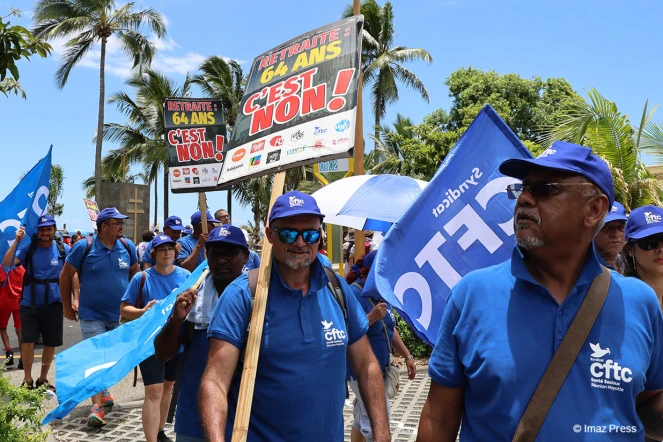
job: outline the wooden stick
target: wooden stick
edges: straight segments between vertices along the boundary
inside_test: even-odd
[[[364,164],[364,146],[363,123],[363,101],[362,92],[363,88],[362,73],[362,62],[360,53],[360,61],[358,71],[357,98],[357,102],[355,122],[354,162],[354,175],[365,175]],[[355,230],[355,250],[354,257],[355,262],[364,256],[365,252],[364,247],[365,238],[363,230]],[[361,14],[360,7],[360,0],[353,0],[353,10],[355,16]]]
[[[206,197],[204,192],[199,192],[199,205],[201,217],[202,231],[205,234],[209,233],[208,229],[206,213],[207,211]],[[207,258],[206,254],[206,250],[207,249],[203,248],[203,255],[205,259]]]
[[[232,442],[243,442],[247,441],[249,420],[251,411],[257,366],[268,294],[272,265],[272,244],[265,238],[263,242],[263,246],[255,296],[253,304],[245,355],[237,407],[232,436]],[[285,171],[280,171],[275,174],[269,207],[270,212],[277,198],[283,194],[285,179]]]
[[[202,283],[209,272],[209,269],[204,269],[201,275],[194,285],[193,285],[189,288],[195,289],[197,290]],[[182,301],[181,306],[185,308],[187,305],[187,303]]]

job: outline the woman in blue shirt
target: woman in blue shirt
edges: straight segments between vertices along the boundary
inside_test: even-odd
[[[413,358],[407,349],[395,327],[396,323],[394,315],[389,305],[382,299],[378,299],[362,295],[366,280],[377,252],[369,252],[363,259],[358,260],[346,276],[346,280],[352,291],[367,314],[369,328],[366,334],[377,359],[383,371],[386,390],[391,379],[385,374],[388,367],[390,353],[392,349],[404,357],[406,361],[409,380],[415,379],[416,369]],[[369,418],[360,395],[358,384],[350,366],[348,364],[347,373],[347,379],[350,386],[355,395],[353,406],[353,415],[354,419],[351,432],[351,442],[362,442],[366,440],[372,440],[372,433]],[[390,406],[389,397],[387,397],[387,413],[390,414]]]
[[[132,279],[122,299],[121,310],[121,315],[125,318],[130,320],[137,319],[158,302],[166,297],[183,283],[191,273],[187,270],[173,265],[178,254],[180,245],[174,242],[169,236],[160,234],[152,241],[151,258],[156,261],[155,265],[142,272],[137,273]],[[139,365],[145,388],[145,397],[142,410],[142,418],[144,434],[148,442],[173,442],[163,432],[172,395],[172,390],[176,377],[179,357],[175,357],[164,364],[159,363],[154,354]]]

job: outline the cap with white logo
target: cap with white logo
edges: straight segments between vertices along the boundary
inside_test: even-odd
[[[310,195],[297,191],[292,191],[279,196],[274,204],[270,213],[269,221],[270,223],[276,219],[290,217],[300,215],[313,215],[318,216],[322,219],[324,217],[319,208],[315,199]]]
[[[176,216],[169,216],[164,222],[164,227],[168,227],[172,229],[173,230],[180,231],[184,229],[181,218],[180,218]]]
[[[55,223],[54,217],[48,214],[45,214],[40,217],[38,222],[37,227],[43,227],[52,226],[56,225],[56,221]]]
[[[663,233],[663,209],[652,205],[648,205],[634,209],[629,216],[625,229],[625,240],[635,240],[656,234]]]
[[[610,211],[606,216],[604,223],[608,223],[614,221],[627,221],[628,219],[624,206],[618,202],[615,201]]]
[[[248,245],[241,228],[226,224],[220,226],[213,229],[209,234],[208,240],[205,243],[206,247],[212,244],[220,243],[225,244],[229,244],[239,246],[248,250]]]

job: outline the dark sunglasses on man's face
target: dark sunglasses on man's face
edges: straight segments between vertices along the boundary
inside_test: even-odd
[[[278,233],[280,241],[287,244],[292,244],[296,242],[298,237],[301,235],[303,240],[306,244],[315,244],[320,240],[321,232],[319,229],[309,229],[301,231],[285,228],[281,229],[272,227],[272,231],[273,230]]]
[[[215,261],[223,258],[227,260],[227,261],[231,261],[237,258],[241,252],[240,249],[213,249],[208,251],[208,256],[209,260]]]
[[[537,198],[543,198],[560,193],[562,186],[575,185],[593,185],[593,183],[559,183],[535,182],[526,185],[521,183],[516,183],[508,185],[506,189],[508,198],[515,200],[519,198],[525,191],[529,192],[532,197]]]
[[[636,240],[635,241],[639,248],[646,251],[650,251],[656,249],[659,245],[660,242],[663,242],[663,235],[653,235],[647,237]]]

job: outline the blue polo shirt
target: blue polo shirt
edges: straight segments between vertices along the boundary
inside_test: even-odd
[[[319,252],[317,256],[318,256],[323,265],[323,266],[330,267],[331,269],[332,265],[330,260],[327,256],[320,253]]]
[[[386,339],[383,322],[386,326],[390,344],[393,342],[395,319],[392,309],[388,306],[386,316],[381,320],[379,320],[370,325],[366,334],[369,340],[372,349],[384,373],[388,363],[389,357],[389,346]],[[375,305],[380,302],[380,299],[369,298],[362,295],[363,291],[363,283],[361,278],[357,278],[349,287],[366,314],[370,313]],[[347,377],[350,381],[356,379],[349,363],[347,366]]]
[[[175,433],[178,435],[183,435],[196,438],[204,439],[204,436],[198,410],[198,393],[201,381],[207,361],[209,346],[206,329],[193,330],[191,341],[188,343],[189,351],[184,368],[176,412],[175,423]],[[185,343],[187,340],[189,322],[185,320],[181,328],[180,335]]]
[[[469,273],[453,288],[447,303],[437,342],[429,362],[429,374],[436,383],[452,388],[465,387],[465,405],[460,438],[464,441],[510,441],[532,395],[582,303],[592,281],[601,271],[595,251],[591,249],[575,286],[561,305],[529,274],[521,251],[516,246],[511,259],[499,265]],[[537,441],[643,441],[644,430],[636,412],[635,399],[641,391],[663,389],[663,359],[660,354],[663,343],[663,315],[654,291],[642,281],[612,272],[607,299],[584,345],[557,396],[540,430]],[[605,426],[607,433],[590,431]],[[620,432],[609,425],[623,426]]]
[[[249,250],[249,256],[248,260],[246,264],[243,268],[243,272],[245,273],[249,271],[249,270],[256,269],[260,267],[260,257],[255,251]]]
[[[187,258],[191,255],[198,240],[191,235],[186,235],[188,236],[180,238],[177,242],[181,245],[181,249],[178,256],[177,255],[177,260],[182,260]],[[195,267],[197,267],[205,260],[204,253],[204,246],[200,250],[196,263]]]
[[[126,238],[126,240],[132,253],[128,253],[123,244],[117,240],[111,250],[99,241],[97,235],[94,235],[92,246],[84,263],[82,262],[87,244],[85,240],[76,242],[67,257],[66,262],[78,270],[82,270],[82,275],[80,283],[79,318],[83,320],[104,320],[117,321],[119,317],[120,304],[129,282],[129,268],[137,262],[136,248],[132,241]]]
[[[60,255],[55,241],[53,241],[52,247],[48,248],[37,247],[32,255],[29,270],[26,266],[26,275],[29,273],[37,279],[43,279],[58,280],[65,260],[60,260]],[[49,305],[56,302],[61,302],[60,290],[58,281],[46,284],[35,284],[35,306],[43,306],[46,292],[46,287],[48,284],[48,299],[47,301]],[[20,306],[31,306],[32,284],[27,284],[24,288]],[[27,254],[30,244],[28,241],[20,245],[15,256],[23,265]],[[69,253],[70,249],[69,245],[63,244],[65,252]]]
[[[184,283],[191,273],[187,270],[180,267],[174,266],[174,271],[167,275],[160,274],[153,266],[144,271],[146,273],[146,277],[142,292],[141,301],[141,305],[137,308],[142,308],[148,303],[153,300],[159,301],[165,298],[174,290]],[[131,305],[136,306],[140,285],[142,278],[142,272],[137,272],[130,282],[121,300]]]
[[[339,282],[345,295],[349,333],[346,328],[341,308],[327,286],[328,280],[320,260],[316,259],[311,266],[311,284],[309,293],[302,297],[302,291],[290,289],[281,279],[276,263],[273,265],[256,377],[248,440],[256,441],[311,440],[318,442],[343,442],[343,409],[345,398],[346,353],[348,345],[354,343],[366,333],[368,326],[365,314],[343,279],[339,277]],[[226,287],[215,308],[208,330],[208,337],[224,340],[240,349],[244,348],[252,305],[247,276],[243,275]],[[230,441],[239,391],[240,376],[234,377],[229,395],[226,437]]]

